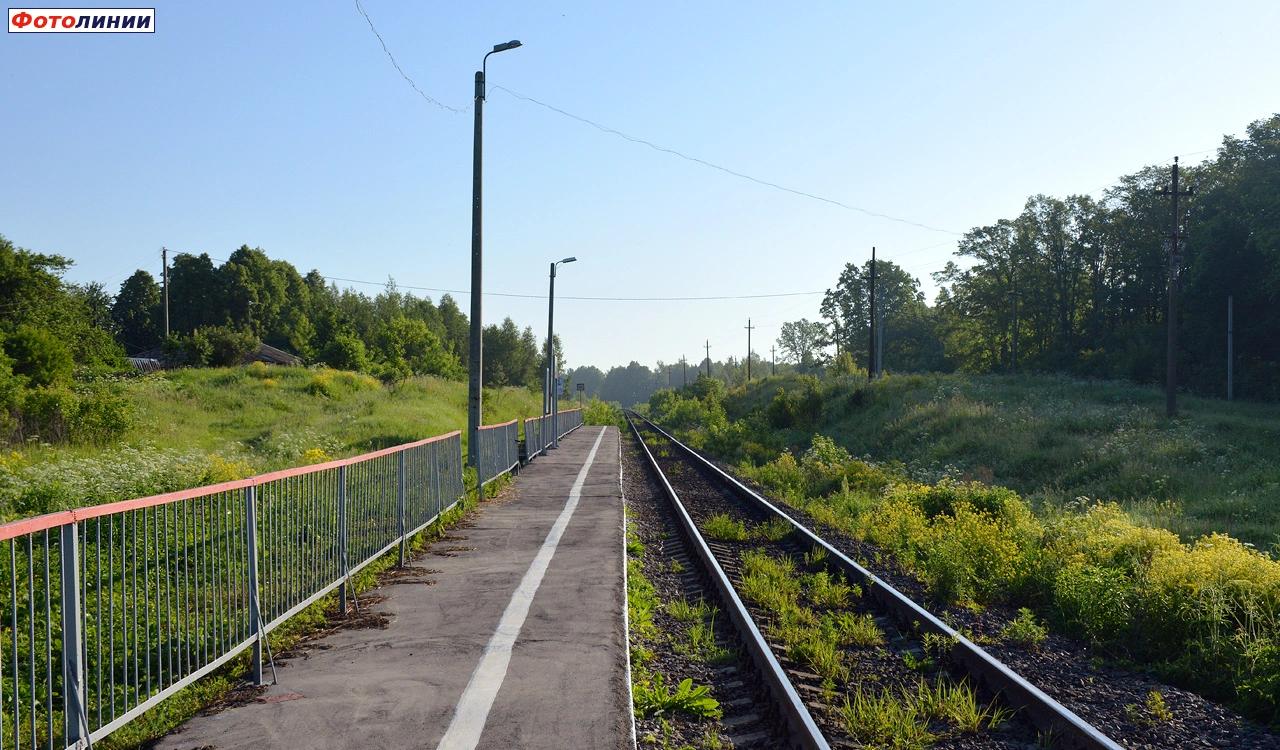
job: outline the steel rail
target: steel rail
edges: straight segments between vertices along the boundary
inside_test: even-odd
[[[703,565],[726,606],[730,618],[736,626],[750,656],[762,676],[789,730],[789,736],[793,746],[811,750],[829,750],[830,746],[744,605],[727,575],[718,562],[640,434],[632,417],[637,415],[627,413],[627,421],[671,504],[683,533]]]
[[[781,509],[647,418],[634,414],[652,429],[729,487],[735,494],[769,514],[784,520],[812,546],[824,549],[836,564],[862,583],[864,591],[873,596],[903,624],[917,625],[920,629],[946,637],[952,644],[951,657],[995,692],[1002,693],[1010,703],[1024,709],[1039,729],[1050,731],[1060,744],[1081,750],[1123,750],[1123,747],[907,596],[824,540]]]

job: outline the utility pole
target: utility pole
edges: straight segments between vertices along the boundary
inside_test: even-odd
[[[1227,302],[1227,400],[1232,402],[1233,398],[1233,302],[1233,296],[1229,294]]]
[[[709,340],[707,340],[705,345],[706,351],[706,375],[709,379],[711,376],[711,367],[710,352]]]
[[[1010,281],[1011,289],[1010,296],[1012,304],[1012,321],[1013,319],[1011,342],[1011,369],[1015,375],[1017,371],[1019,328],[1019,320],[1018,297],[1016,282],[1016,271],[1011,261],[1010,272]]]
[[[876,276],[876,250],[873,245],[870,268],[869,311],[868,321],[869,333],[868,364],[868,381],[872,380],[875,376],[875,364],[874,360],[876,339],[875,330],[875,321],[876,305],[875,298]]]
[[[687,388],[688,384],[687,359],[683,354],[681,359],[683,374],[683,386]]]
[[[771,345],[770,351],[771,353],[771,375],[776,376],[776,347]]]
[[[162,247],[162,257],[163,297],[164,301],[163,310],[164,334],[166,341],[170,334],[169,293],[169,273],[167,257],[167,248]]]
[[[1178,344],[1176,318],[1177,314],[1177,293],[1180,259],[1179,245],[1181,237],[1179,199],[1192,194],[1191,190],[1179,191],[1179,170],[1178,157],[1175,156],[1172,171],[1172,189],[1161,189],[1158,194],[1172,196],[1172,210],[1168,280],[1168,290],[1166,378],[1166,413],[1169,418],[1177,415],[1176,389],[1177,385],[1177,374],[1176,365]]]
[[[751,381],[751,354],[752,350],[751,341],[751,334],[753,327],[749,318],[746,328],[748,335],[748,348],[746,364],[746,377],[747,381]]]
[[[877,373],[883,373],[883,367],[884,329],[884,305],[882,304],[877,317],[876,358],[876,369]]]

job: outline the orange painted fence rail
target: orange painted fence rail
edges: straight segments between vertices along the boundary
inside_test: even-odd
[[[458,431],[350,458],[157,496],[54,513],[0,526],[0,687],[0,747],[78,748],[105,737],[154,705],[250,649],[254,679],[261,683],[265,636],[306,607],[337,588],[345,611],[351,575],[398,546],[403,557],[409,539],[455,505],[464,495],[461,437]]]

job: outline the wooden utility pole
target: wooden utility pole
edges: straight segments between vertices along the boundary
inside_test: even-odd
[[[688,385],[687,359],[683,354],[681,360],[682,365],[683,379],[683,386],[687,387]]]
[[[170,334],[169,295],[169,272],[167,258],[167,248],[162,247],[162,267],[163,289],[163,311],[164,333],[166,341]]]
[[[753,327],[749,318],[746,328],[748,335],[748,347],[746,365],[746,377],[747,381],[750,381],[752,377],[751,370],[751,356],[752,352],[751,335]]]
[[[1171,227],[1167,290],[1168,299],[1167,324],[1166,381],[1166,413],[1169,418],[1177,415],[1176,391],[1177,387],[1177,372],[1176,368],[1178,344],[1177,329],[1177,295],[1179,279],[1180,255],[1180,241],[1181,237],[1179,199],[1192,194],[1191,190],[1179,191],[1179,170],[1178,157],[1175,157],[1172,172],[1172,184],[1170,189],[1161,189],[1158,194],[1172,197]]]
[[[776,375],[776,347],[772,345],[770,349],[771,355],[771,375]]]
[[[873,245],[871,256],[869,294],[869,310],[868,323],[869,333],[868,364],[867,369],[869,381],[876,376],[875,367],[876,335],[875,329],[876,307],[875,293],[876,289],[876,250]]]
[[[709,379],[711,376],[711,367],[710,352],[709,340],[707,340],[705,345],[706,353],[706,375]]]
[[[1233,337],[1234,333],[1233,324],[1233,296],[1229,295],[1227,301],[1227,401],[1233,401]]]
[[[1010,275],[1012,311],[1011,354],[1011,370],[1015,375],[1017,371],[1018,355],[1019,325],[1019,320],[1018,295],[1016,283],[1016,270],[1011,261]]]

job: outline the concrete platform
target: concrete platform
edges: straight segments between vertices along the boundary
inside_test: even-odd
[[[279,683],[257,702],[194,719],[156,745],[170,750],[205,748],[435,748],[439,750],[591,748],[605,750],[631,747],[630,706],[626,681],[622,560],[623,526],[617,428],[583,427],[562,441],[560,448],[526,466],[508,496],[482,505],[469,526],[451,532],[455,539],[439,542],[412,564],[416,574],[437,583],[386,585],[379,592],[388,598],[373,608],[391,616],[386,629],[346,630],[325,638],[304,658],[294,658],[279,670]]]

